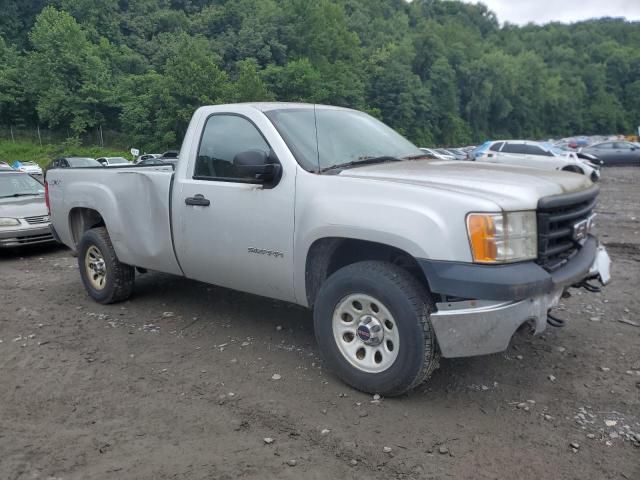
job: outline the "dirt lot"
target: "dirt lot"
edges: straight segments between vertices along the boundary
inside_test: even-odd
[[[0,253],[0,479],[188,478],[192,479],[263,478],[488,478],[640,479],[640,436],[640,174],[640,168],[605,169],[598,227],[615,263],[612,284],[601,294],[576,293],[562,304],[559,314],[570,321],[565,329],[550,328],[540,337],[518,334],[507,352],[487,357],[443,361],[429,383],[407,397],[377,400],[346,387],[324,369],[313,340],[311,314],[302,308],[152,272],[138,277],[135,297],[123,304],[102,307],[89,299],[81,286],[75,259],[64,249],[56,248]]]

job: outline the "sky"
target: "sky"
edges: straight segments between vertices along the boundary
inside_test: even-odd
[[[625,17],[629,20],[640,20],[640,0],[482,0],[490,9],[496,13],[500,23],[508,22],[521,25],[531,22],[542,24],[554,21],[569,23],[587,19],[607,16],[618,17]],[[478,0],[462,0],[468,3],[478,3]]]

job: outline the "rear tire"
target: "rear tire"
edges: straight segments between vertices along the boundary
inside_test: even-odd
[[[78,263],[83,284],[89,295],[97,302],[103,304],[110,304],[128,299],[133,291],[135,276],[135,268],[120,262],[117,257],[106,228],[98,227],[85,232],[78,246]]]
[[[378,261],[366,261],[349,265],[332,274],[321,287],[316,300],[314,312],[314,324],[316,337],[322,355],[329,366],[344,382],[361,391],[389,396],[404,394],[424,382],[438,366],[440,356],[434,332],[429,317],[433,304],[428,291],[418,280],[407,271],[394,264]]]

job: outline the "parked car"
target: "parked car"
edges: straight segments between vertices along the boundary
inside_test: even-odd
[[[452,160],[456,160],[456,156],[451,152],[445,149],[441,148],[440,148],[433,149],[445,158],[448,159]]]
[[[123,157],[101,157],[96,159],[102,166],[119,166],[132,164],[128,160]]]
[[[159,159],[168,164],[174,165],[174,169],[176,167],[179,159],[179,151],[174,150],[170,150],[165,152],[159,157]]]
[[[155,159],[161,157],[161,154],[142,154],[136,159],[135,164],[138,164],[146,160]]]
[[[125,176],[122,169],[56,169],[49,171],[48,190],[54,229],[61,240],[78,254],[79,271],[86,290],[95,301],[105,304],[126,300],[134,289],[136,267],[164,272],[313,308],[314,325],[320,352],[337,375],[359,390],[397,396],[424,382],[438,365],[438,357],[463,357],[504,351],[521,325],[529,324],[539,333],[545,329],[550,311],[568,289],[593,279],[609,282],[609,256],[591,232],[599,188],[582,175],[550,175],[538,169],[473,162],[444,162],[425,159],[425,153],[390,128],[365,113],[343,108],[304,104],[250,103],[202,107],[195,112],[183,143],[177,169],[129,167]]]
[[[44,195],[45,187],[30,175],[26,173],[13,170],[0,170],[0,247],[15,247],[53,242],[55,241],[49,226],[50,221]]]
[[[594,155],[603,161],[603,165],[640,165],[640,149],[635,143],[624,141],[610,141],[589,146],[582,149],[581,152]]]
[[[164,152],[160,157],[160,158],[165,159],[177,159],[179,156],[179,151],[175,150],[171,150]]]
[[[585,161],[592,166],[600,169],[604,162],[595,155],[584,152],[577,150],[571,149],[568,145],[548,144],[552,148],[559,151],[560,154],[570,154],[581,160]]]
[[[448,155],[444,155],[440,153],[435,149],[425,148],[421,147],[420,150],[425,153],[428,154],[430,158],[433,158],[441,160],[454,160],[453,156]]]
[[[49,170],[56,168],[81,168],[102,167],[102,164],[95,159],[88,157],[61,157],[53,160],[48,164],[45,170],[45,176]]]
[[[21,161],[15,160],[12,165],[13,169],[26,173],[34,175],[42,175],[43,173],[41,167],[34,162],[30,161]]]
[[[0,162],[0,170],[13,170],[13,169],[8,163],[1,161]]]
[[[79,168],[96,167],[100,167],[103,165],[94,158],[86,157],[62,157],[54,160],[50,163],[49,168]]]
[[[147,158],[138,162],[136,165],[141,166],[155,166],[172,165],[173,167],[173,164],[163,160],[161,158],[151,157],[152,158]]]
[[[498,164],[518,165],[547,170],[557,170],[581,174],[586,176],[594,182],[598,181],[600,177],[600,171],[598,167],[587,162],[579,160],[574,154],[566,153],[556,149],[551,145],[547,145],[538,142],[521,140],[504,140],[500,141],[488,141],[469,155],[472,160]]]
[[[467,152],[465,151],[461,148],[448,148],[447,150],[455,155],[456,159],[459,160],[467,160],[468,158]]]

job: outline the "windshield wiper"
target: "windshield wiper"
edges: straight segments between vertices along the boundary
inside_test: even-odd
[[[13,194],[0,196],[0,198],[8,198],[15,197],[28,196],[43,195],[40,193],[15,193]]]
[[[330,166],[320,169],[320,173],[332,170],[340,169],[344,169],[357,166],[388,162],[395,161],[401,161],[402,159],[396,157],[390,156],[379,156],[377,157],[364,157],[361,159],[334,165]]]

